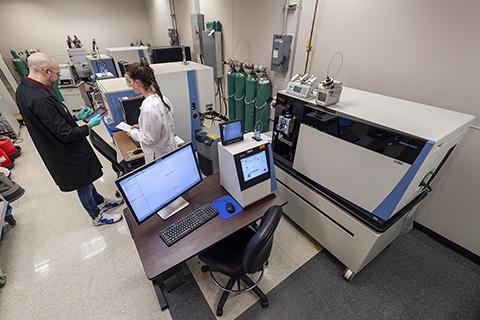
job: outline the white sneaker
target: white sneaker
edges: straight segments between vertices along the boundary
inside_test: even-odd
[[[11,172],[10,170],[4,167],[1,167],[0,165],[0,173],[2,173],[8,178],[10,178]]]
[[[101,212],[92,222],[94,226],[98,226],[108,224],[113,224],[121,220],[122,219],[122,215],[118,213],[109,213]]]
[[[109,210],[119,206],[123,203],[123,199],[122,198],[110,199],[105,198],[103,203],[102,203],[97,207],[102,211],[100,212],[105,212]]]

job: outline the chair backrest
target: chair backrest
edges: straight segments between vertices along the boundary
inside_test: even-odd
[[[109,161],[110,161],[115,172],[119,175],[124,173],[123,168],[118,164],[117,159],[117,154],[114,148],[112,147],[105,141],[92,129],[89,136],[91,142],[94,148],[103,156]]]
[[[265,263],[269,257],[272,249],[274,231],[275,231],[279,223],[282,213],[282,208],[279,206],[273,206],[267,210],[254,236],[250,240],[245,249],[243,260],[243,268],[245,272],[250,274],[259,271]]]

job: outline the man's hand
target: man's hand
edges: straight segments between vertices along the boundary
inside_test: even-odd
[[[100,124],[102,116],[101,115],[97,115],[93,117],[88,121],[88,124],[90,127],[94,127]]]
[[[134,129],[139,129],[139,124],[134,124],[136,125],[132,125],[131,128]]]
[[[92,111],[89,107],[83,107],[80,111],[75,114],[75,118],[78,120],[82,120],[88,116]]]

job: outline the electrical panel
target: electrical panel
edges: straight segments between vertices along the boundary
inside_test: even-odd
[[[222,78],[224,73],[223,68],[222,42],[222,32],[213,30],[208,31],[202,31],[202,53],[204,64],[209,66],[214,69],[214,74],[215,78]]]
[[[271,70],[282,73],[286,73],[288,69],[291,48],[292,36],[283,34],[274,34],[273,39],[272,51],[271,64]]]
[[[199,54],[201,53],[202,45],[202,33],[205,29],[204,24],[204,15],[202,14],[191,14],[191,23],[192,31],[193,45],[195,53]]]

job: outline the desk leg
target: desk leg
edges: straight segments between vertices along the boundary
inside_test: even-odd
[[[164,289],[162,288],[161,284],[154,280],[153,279],[152,283],[159,302],[160,307],[162,311],[168,308],[168,302],[166,298],[164,293]]]
[[[168,308],[168,302],[164,292],[170,292],[174,289],[182,284],[186,282],[186,277],[190,271],[185,263],[183,263],[163,273],[156,278],[152,282],[162,311]]]

